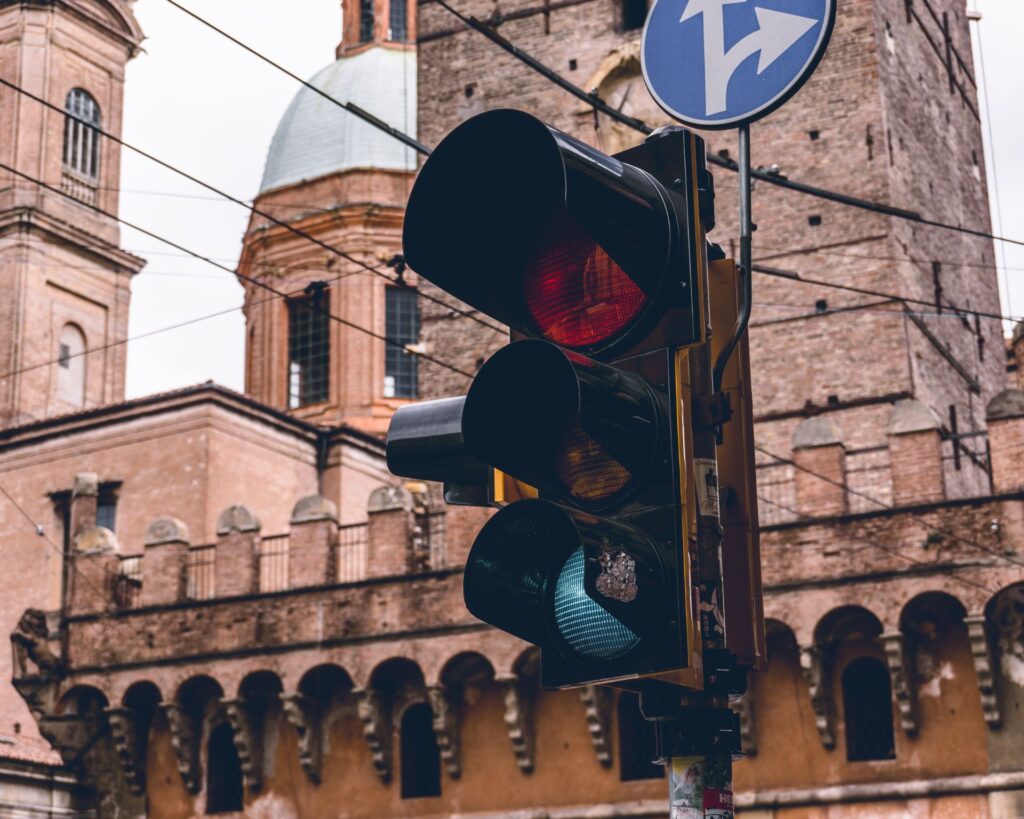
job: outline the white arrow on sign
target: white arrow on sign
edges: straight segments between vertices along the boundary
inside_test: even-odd
[[[744,0],[689,0],[680,19],[680,23],[702,14],[705,75],[705,98],[706,116],[726,111],[728,83],[741,62],[756,52],[760,52],[757,70],[758,75],[781,56],[819,21],[815,19],[755,6],[759,28],[736,43],[726,52],[724,44],[724,6],[748,1]]]

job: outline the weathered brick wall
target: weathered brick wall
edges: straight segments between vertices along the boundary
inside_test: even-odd
[[[917,24],[907,25],[903,3],[892,0],[841,0],[831,46],[813,78],[789,103],[753,127],[753,162],[804,182],[921,212],[925,217],[988,229],[979,124],[964,102],[949,93],[946,71]],[[934,341],[886,300],[756,274],[751,349],[758,441],[779,454],[789,455],[792,425],[809,410],[829,412],[851,447],[885,447],[889,404],[912,395],[932,407],[948,428],[950,406],[956,406],[960,431],[982,429],[984,404],[1004,383],[997,321],[963,321],[948,314],[921,317]],[[931,260],[941,260],[945,301],[998,313],[991,243],[931,228],[912,228],[905,222],[759,183],[754,191],[754,260],[816,279],[927,300],[933,297]],[[420,135],[429,146],[470,113],[501,106],[520,107],[593,144],[610,145],[642,138],[609,123],[474,32],[465,30],[437,4],[420,4]],[[501,34],[589,91],[592,79],[613,103],[622,95],[621,77],[612,81],[595,72],[612,50],[635,50],[638,33],[617,31],[617,3],[589,0],[543,13],[539,5],[472,0],[458,7],[483,19],[498,14]],[[470,372],[505,340],[497,334],[424,305],[423,336],[430,351]],[[715,168],[718,225],[709,238],[736,254],[736,176]],[[987,476],[965,458],[956,473],[947,443],[945,469],[952,493],[963,496],[987,491]],[[664,121],[627,60],[618,74],[634,77],[626,109],[657,125]],[[962,3],[932,2],[939,15],[948,12],[952,42],[970,64],[969,40]],[[464,391],[466,379],[427,366],[424,379],[431,397]],[[705,133],[710,151],[737,155],[733,133]],[[975,394],[948,360],[953,357],[979,386]],[[973,88],[961,75],[968,99],[977,105]]]

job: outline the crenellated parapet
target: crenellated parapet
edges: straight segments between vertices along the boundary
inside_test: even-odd
[[[73,520],[78,523],[68,608],[71,615],[98,614],[105,611],[183,606],[196,602],[311,589],[447,570],[444,510],[435,509],[426,496],[399,486],[382,486],[369,495],[366,523],[340,524],[336,505],[320,494],[301,498],[294,507],[287,532],[275,534],[266,533],[257,514],[244,505],[231,505],[217,517],[217,540],[211,544],[193,544],[187,524],[173,517],[157,517],[146,529],[140,553],[126,554],[132,544],[121,545],[112,531],[95,526],[95,510],[89,515],[89,482],[79,475],[82,491],[73,498]]]

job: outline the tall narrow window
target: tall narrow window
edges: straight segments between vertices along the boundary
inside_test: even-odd
[[[120,482],[109,482],[99,484],[98,491],[96,521],[97,526],[103,527],[116,532],[117,491],[121,484]]]
[[[371,42],[374,38],[374,0],[360,0],[360,29],[359,34],[361,43]]]
[[[329,362],[329,294],[321,281],[306,287],[306,296],[289,299],[287,303],[288,317],[289,382],[288,407],[292,409],[325,402],[328,396]]]
[[[417,291],[407,288],[389,287],[386,291],[386,339],[384,396],[389,397],[414,398],[418,396],[418,358],[406,349],[406,345],[415,344],[419,339],[419,312]]]
[[[94,98],[82,88],[75,88],[67,95],[63,153],[63,167],[92,181],[97,180],[99,175],[99,136],[98,129],[101,125],[99,106]]]
[[[389,40],[396,42],[405,42],[408,36],[407,29],[407,0],[390,0],[389,11]]]
[[[85,358],[86,342],[83,332],[74,324],[69,323],[62,326],[58,337],[57,397],[61,400],[78,407],[85,406],[85,372],[86,362]]]
[[[225,722],[216,726],[211,733],[208,745],[207,774],[207,797],[206,814],[235,812],[243,810],[243,788],[241,764],[234,744],[231,725]]]
[[[871,657],[864,657],[852,661],[843,672],[842,688],[847,755],[848,761],[886,760],[895,758],[893,718],[889,672],[883,662]]]
[[[661,778],[665,775],[663,767],[652,762],[656,754],[654,725],[644,719],[639,707],[639,697],[633,693],[622,692],[619,697],[617,707],[620,769],[620,780],[627,781]]]
[[[647,5],[646,0],[622,0],[621,10],[623,31],[637,30],[643,28],[646,19],[647,11]]]
[[[425,703],[419,703],[408,707],[402,717],[400,731],[401,759],[401,798],[435,797],[441,795],[440,762],[439,749],[433,727],[433,716],[430,706]]]

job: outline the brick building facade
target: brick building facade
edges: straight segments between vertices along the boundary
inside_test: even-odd
[[[97,398],[83,411],[56,418],[44,402],[19,407],[38,419],[0,431],[2,484],[69,554],[66,568],[56,556],[8,606],[15,684],[42,732],[97,797],[99,814],[179,817],[241,812],[253,816],[662,816],[665,781],[649,763],[650,735],[631,696],[602,689],[540,693],[533,649],[470,618],[461,601],[461,569],[483,512],[440,507],[430,486],[400,483],[386,474],[378,434],[401,401],[462,393],[467,379],[403,352],[420,350],[471,373],[504,338],[460,313],[449,297],[386,262],[400,249],[401,208],[415,168],[406,152],[300,91],[275,135],[257,204],[276,218],[378,270],[377,274],[257,214],[249,223],[239,269],[289,293],[285,302],[248,287],[246,396],[207,385],[129,402]],[[1022,573],[1024,392],[1007,386],[999,322],[959,314],[958,307],[999,313],[991,243],[829,203],[762,183],[755,189],[755,259],[786,276],[758,274],[751,334],[770,661],[739,708],[748,758],[736,765],[737,802],[755,817],[932,816],[1013,817],[1024,814]],[[981,230],[989,227],[966,16],[959,0],[841,0],[834,42],[813,79],[789,104],[754,128],[754,160],[787,176]],[[489,107],[519,106],[608,151],[637,143],[639,137],[593,112],[433,5],[377,2],[346,5],[343,44],[315,82],[343,97],[375,88],[363,108],[393,107],[391,123],[432,145],[460,119]],[[630,0],[576,0],[541,5],[470,0],[460,5],[554,68],[651,125],[663,121],[641,82]],[[718,170],[718,226],[710,238],[729,250],[735,238],[735,177]],[[13,508],[4,507],[3,523],[31,575],[39,541]],[[810,285],[791,274],[928,301],[931,307]],[[710,151],[735,155],[729,135],[709,134]],[[103,524],[116,490],[116,533]],[[325,309],[347,322],[318,321]]]

